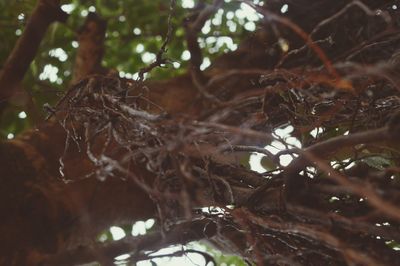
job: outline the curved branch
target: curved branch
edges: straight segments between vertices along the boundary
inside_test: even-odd
[[[183,223],[176,226],[163,236],[163,232],[159,231],[141,236],[132,236],[126,237],[120,240],[109,243],[99,244],[89,247],[82,247],[72,250],[64,251],[56,255],[50,257],[45,261],[43,265],[73,265],[93,262],[98,260],[98,256],[99,254],[111,260],[116,256],[127,253],[131,254],[136,261],[152,258],[145,254],[145,251],[156,251],[163,247],[176,244],[184,244],[193,241],[202,239],[206,237],[205,230],[208,228],[211,221],[207,219],[194,221]]]
[[[22,35],[17,42],[14,48],[10,54],[0,72],[0,111],[4,108],[7,102],[13,95],[15,87],[20,83],[34,58],[37,53],[40,44],[45,34],[47,29],[52,23],[57,21],[61,22],[65,22],[69,15],[60,9],[60,0],[39,0],[31,16],[28,21],[25,29]]]

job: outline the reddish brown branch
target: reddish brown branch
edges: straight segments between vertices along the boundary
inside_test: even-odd
[[[80,29],[78,34],[78,38],[79,46],[75,60],[72,79],[71,83],[74,84],[76,83],[85,77],[92,74],[105,74],[105,69],[101,65],[102,60],[104,55],[104,45],[106,29],[107,25],[106,21],[102,19],[95,13],[89,13],[83,25]]]
[[[294,23],[289,19],[278,15],[266,10],[259,6],[247,0],[242,1],[247,4],[261,14],[264,15],[267,20],[276,21],[284,25],[292,30],[296,34],[302,38],[306,43],[317,55],[321,60],[325,66],[328,72],[336,79],[340,80],[340,77],[334,67],[333,67],[331,62],[323,50],[312,40],[311,36],[306,33],[301,27]]]
[[[305,238],[311,241],[315,241],[329,248],[332,248],[342,253],[344,258],[348,263],[353,262],[359,263],[361,265],[381,265],[378,261],[363,252],[347,246],[339,239],[328,232],[322,230],[315,226],[305,225],[299,223],[279,221],[274,220],[273,217],[262,217],[253,214],[247,210],[242,208],[235,211],[238,215],[247,217],[248,221],[264,228],[270,230],[301,237],[301,238]]]
[[[60,0],[39,0],[28,21],[24,31],[6,61],[0,73],[0,109],[4,108],[5,104],[13,94],[16,87],[23,78],[30,64],[36,55],[40,44],[45,34],[47,29],[52,23],[57,21],[61,22],[65,22],[68,16],[68,15],[59,8]]]
[[[156,251],[162,248],[170,245],[183,244],[193,241],[205,238],[207,234],[206,229],[210,227],[211,220],[206,219],[194,221],[179,224],[164,234],[160,231],[141,236],[129,236],[117,241],[103,244],[96,244],[92,246],[81,247],[76,249],[64,251],[46,259],[43,265],[73,265],[93,262],[98,260],[98,255],[100,254],[112,261],[116,256],[123,254],[131,254],[133,262],[152,258],[151,255],[146,255],[145,251]]]
[[[349,135],[344,135],[332,138],[315,144],[299,152],[302,153],[312,154],[313,156],[321,158],[325,158],[340,149],[347,147],[352,147],[358,144],[364,144],[382,141],[388,139],[390,135],[388,133],[389,130],[388,127],[384,127],[378,129],[356,133]],[[293,160],[289,166],[285,170],[285,174],[290,176],[298,172],[306,166],[309,162],[305,160],[304,156],[300,155],[297,159]]]

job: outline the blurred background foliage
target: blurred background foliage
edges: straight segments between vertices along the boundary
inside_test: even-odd
[[[126,78],[136,79],[138,70],[152,62],[163,41],[168,29],[167,20],[170,10],[170,0],[131,0],[127,1],[105,0],[71,0],[62,2],[62,9],[71,15],[66,23],[55,23],[49,28],[38,53],[8,109],[2,114],[0,122],[0,139],[11,139],[24,130],[34,126],[43,121],[45,113],[42,107],[45,103],[54,104],[60,97],[68,86],[71,79],[76,51],[79,45],[77,41],[77,33],[89,12],[95,12],[108,21],[105,45],[105,55],[102,63],[104,67],[118,71],[121,77]],[[245,35],[254,32],[259,15],[249,12],[249,8],[242,4],[230,0],[226,0],[224,7],[211,19],[206,23],[199,35],[199,42],[203,50],[204,58],[202,69],[207,68],[215,58],[225,52],[235,50]],[[163,68],[156,68],[146,77],[152,79],[163,79],[184,73],[191,54],[186,50],[185,35],[182,20],[202,4],[192,0],[178,0],[176,6],[172,22],[174,30],[166,55],[170,60],[170,64]],[[36,0],[0,0],[0,68],[4,64],[7,57],[21,34],[28,19],[36,4]]]

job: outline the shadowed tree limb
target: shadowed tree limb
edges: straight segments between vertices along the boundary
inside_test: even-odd
[[[203,219],[179,224],[163,234],[159,231],[141,236],[129,236],[117,241],[102,244],[98,243],[91,246],[82,247],[62,252],[46,259],[43,265],[73,265],[92,262],[98,260],[97,254],[101,254],[111,260],[121,254],[131,254],[133,262],[152,258],[151,254],[147,254],[144,252],[152,251],[156,251],[166,246],[180,244],[185,244],[189,242],[206,238],[208,234],[214,234],[209,232],[211,227],[215,228],[215,224],[211,221],[207,219]]]
[[[21,82],[32,61],[37,53],[41,42],[49,26],[54,22],[65,22],[69,15],[60,9],[60,0],[38,0],[37,4],[31,15],[21,36],[18,40],[14,48],[8,57],[3,67],[0,72],[0,112],[3,110],[7,102],[13,95],[15,87]]]

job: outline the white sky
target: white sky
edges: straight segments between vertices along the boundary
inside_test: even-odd
[[[205,261],[203,257],[199,254],[189,253],[184,256],[180,257],[171,257],[159,258],[154,260],[158,265],[167,266],[192,266],[204,265]],[[155,223],[154,219],[150,219],[146,221],[139,221],[134,224],[132,228],[131,234],[134,236],[146,234],[147,230],[151,228]],[[115,226],[110,227],[110,232],[114,240],[119,240],[126,236],[125,232],[122,228]],[[154,255],[169,254],[183,249],[186,248],[181,245],[164,248],[154,253]],[[116,265],[128,265],[123,261],[129,258],[129,255],[127,254],[116,257]],[[190,243],[190,248],[192,248],[201,251],[205,251],[204,246],[199,245],[195,243]],[[151,261],[142,261],[137,263],[137,266],[152,266]]]
[[[289,134],[293,131],[294,127],[290,125],[283,128],[279,128],[274,131],[275,135],[285,140],[287,144],[296,147],[301,148],[301,144],[298,139],[294,138]],[[268,171],[261,165],[261,161],[264,155],[259,153],[253,153],[250,157],[249,162],[251,170],[261,173]],[[275,154],[282,150],[285,150],[286,148],[282,143],[277,141],[273,141],[270,145],[265,146],[264,148],[269,151],[273,154]],[[294,158],[290,155],[281,155],[280,158],[280,162],[282,166],[287,166]]]

